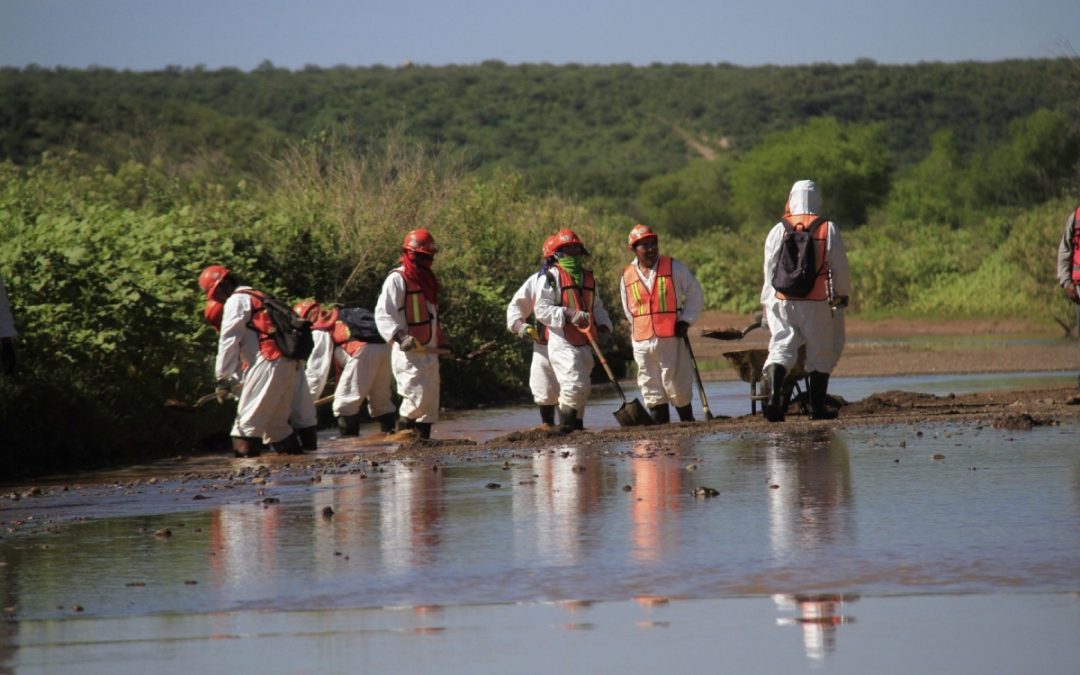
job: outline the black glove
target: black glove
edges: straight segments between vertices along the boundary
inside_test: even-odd
[[[690,325],[688,322],[682,321],[677,321],[675,325],[675,336],[680,338],[687,337]]]
[[[13,338],[7,337],[0,340],[0,369],[6,376],[14,376],[16,369],[16,355]]]

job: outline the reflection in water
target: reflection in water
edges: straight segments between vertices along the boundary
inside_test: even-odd
[[[822,549],[834,550],[854,542],[853,505],[854,500],[848,451],[842,439],[826,429],[816,429],[805,435],[777,436],[766,455],[770,483],[768,512],[769,516],[770,544],[778,563],[799,565],[814,560],[811,554]],[[772,597],[782,611],[797,610],[798,616],[778,618],[778,625],[801,625],[807,658],[819,662],[836,648],[836,628],[851,621],[840,614],[843,603],[852,601],[859,596],[835,594],[777,594]]]
[[[655,441],[642,440],[634,443],[630,465],[632,485],[631,517],[632,521],[633,557],[642,561],[656,562],[662,560],[664,551],[679,544],[679,511],[682,469],[676,464],[656,457],[657,450]]]
[[[839,625],[854,622],[854,618],[842,614],[845,604],[857,601],[860,597],[855,594],[775,594],[773,599],[781,613],[793,613],[797,615],[777,618],[777,626],[794,625],[802,628],[804,647],[808,658],[816,662],[823,661],[826,655],[836,650],[836,632]]]
[[[428,467],[414,469],[399,466],[395,470],[394,480],[390,484],[383,483],[381,497],[382,507],[380,528],[383,560],[389,571],[405,574],[415,568],[428,566],[434,562],[440,543],[440,522],[445,511],[446,501],[443,495],[443,474]]]

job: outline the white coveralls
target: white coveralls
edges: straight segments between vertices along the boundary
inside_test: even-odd
[[[251,289],[247,286],[241,286],[229,296],[224,305],[219,343],[215,366],[215,375],[218,381],[230,380],[242,371],[242,387],[239,398],[237,416],[231,434],[237,437],[260,437],[266,443],[279,443],[294,432],[289,422],[300,380],[302,384],[301,363],[283,356],[273,361],[267,360],[259,350],[258,333],[247,325],[252,317],[252,300],[250,295],[239,291]],[[250,364],[245,370],[240,367],[242,363]],[[316,422],[313,418],[306,426],[312,426]],[[302,420],[293,420],[299,424]]]
[[[637,382],[646,405],[651,408],[670,402],[678,409],[691,403],[693,383],[693,368],[683,338],[679,337],[660,338],[655,336],[647,340],[632,342],[634,356],[638,371]],[[691,324],[699,317],[703,307],[703,293],[699,282],[683,263],[672,259],[672,278],[675,288],[678,309],[676,319]],[[651,294],[656,277],[656,269],[642,269],[636,257],[630,264]],[[620,295],[625,316],[632,327],[633,316],[628,307],[626,283],[620,283]]]
[[[333,410],[335,417],[348,417],[358,413],[366,397],[370,416],[375,417],[394,412],[395,407],[391,399],[390,345],[365,343],[355,355],[349,355],[341,346],[335,346],[330,330],[313,330],[314,348],[306,363],[306,386],[311,396],[317,399],[325,387],[334,362],[341,367],[334,393]]]
[[[765,321],[771,333],[768,356],[764,365],[778,364],[790,371],[797,361],[799,346],[806,345],[805,371],[810,372],[831,373],[839,359],[845,343],[843,309],[833,310],[829,301],[777,299],[771,281],[784,231],[783,223],[776,223],[767,237],[764,250],[764,282],[760,298],[763,306]],[[851,295],[849,266],[842,239],[833,222],[826,223],[827,235],[825,258],[830,280],[830,298]],[[820,195],[813,181],[799,181],[793,186],[788,203],[788,213],[793,215],[818,214],[820,210]]]
[[[559,384],[549,360],[548,345],[533,342],[533,353],[530,370],[530,387],[535,403],[539,405],[557,405],[559,394]],[[533,314],[536,303],[545,281],[544,275],[534,274],[528,278],[514,295],[507,308],[506,319],[508,330],[513,331],[517,321],[525,322],[528,317]]]
[[[440,387],[438,355],[414,349],[407,352],[401,350],[394,338],[396,334],[407,335],[408,327],[404,310],[406,291],[406,284],[402,267],[398,267],[388,275],[384,283],[375,307],[376,326],[381,336],[392,346],[391,361],[393,376],[397,383],[397,390],[402,399],[399,411],[400,417],[423,423],[433,423],[438,420]],[[428,301],[427,305],[431,320],[431,337],[422,347],[438,348],[438,317],[436,307]]]
[[[542,281],[541,288],[534,310],[537,320],[549,327],[548,356],[560,388],[558,402],[560,407],[576,409],[582,417],[591,389],[590,374],[594,364],[591,345],[574,346],[565,339],[563,330],[567,321],[561,301],[562,291],[556,270],[550,270]],[[610,331],[612,323],[600,297],[597,283],[591,316],[598,329],[605,325]]]

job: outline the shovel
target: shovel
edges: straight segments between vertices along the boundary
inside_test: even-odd
[[[203,396],[196,400],[193,404],[175,399],[169,399],[165,401],[165,407],[175,410],[187,412],[193,412],[198,410],[208,403],[217,399],[217,393],[211,393]],[[231,393],[227,398],[235,398]]]
[[[690,340],[688,336],[684,336],[684,340],[687,351],[689,355],[695,377],[704,414],[705,420],[712,420],[714,417],[710,410],[705,391],[700,374],[697,362],[692,349]]]
[[[622,401],[620,408],[613,413],[620,426],[640,426],[651,425],[655,423],[641,402],[635,398],[629,402],[595,340],[590,333],[588,328],[582,330],[599,360]]]
[[[762,327],[762,320],[759,314],[752,323],[740,330],[732,328],[718,329],[703,329],[701,335],[705,337],[722,340],[738,340],[744,338],[749,333],[754,330]]]

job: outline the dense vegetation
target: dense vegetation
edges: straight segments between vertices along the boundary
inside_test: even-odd
[[[561,227],[575,227],[590,246],[605,300],[618,316],[617,276],[628,255],[624,233],[638,220],[660,229],[663,249],[687,261],[704,284],[709,308],[752,312],[760,288],[761,242],[796,178],[813,177],[822,186],[828,211],[842,226],[853,268],[855,311],[872,314],[1026,316],[1069,321],[1054,282],[1054,249],[1079,187],[1078,63],[1059,59],[985,64],[857,65],[743,69],[732,66],[577,67],[484,65],[472,67],[278,70],[268,65],[251,73],[175,69],[154,73],[25,69],[0,71],[0,263],[20,329],[20,375],[0,381],[1,476],[191,449],[210,433],[227,428],[230,411],[216,406],[201,414],[176,413],[162,405],[167,398],[190,400],[209,389],[215,335],[203,325],[196,275],[210,261],[229,265],[256,285],[290,300],[308,296],[370,305],[407,229],[424,224],[436,233],[449,339],[462,350],[492,338],[501,341],[498,355],[470,367],[444,363],[444,405],[508,399],[523,394],[527,351],[502,328],[506,301],[537,264],[542,237]]]

